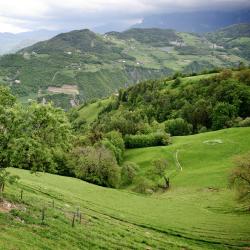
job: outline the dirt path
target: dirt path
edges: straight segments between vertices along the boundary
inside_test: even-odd
[[[53,77],[52,76],[51,82],[53,83],[54,80],[56,76],[59,72],[58,70],[57,73],[56,71]]]
[[[179,150],[176,150],[175,157],[176,164],[178,168],[182,171],[183,169],[178,159],[178,156]]]

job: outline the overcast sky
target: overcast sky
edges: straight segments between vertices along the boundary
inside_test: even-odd
[[[167,13],[183,11],[198,10],[210,10],[208,9],[220,10],[243,9],[250,6],[250,0],[0,0],[0,32],[10,32],[15,33],[27,31],[43,29],[56,30],[67,30],[84,28],[88,28],[92,29],[110,23],[120,25],[123,29],[141,21],[144,16],[160,13]]]

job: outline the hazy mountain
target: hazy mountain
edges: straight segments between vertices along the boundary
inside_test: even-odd
[[[0,54],[13,53],[21,49],[36,43],[40,41],[46,40],[52,37],[61,32],[62,31],[60,31],[39,30],[36,31],[26,32],[24,32],[15,34],[11,33],[0,33],[0,45],[1,43],[0,50]]]
[[[237,55],[243,58],[250,60],[250,24],[237,24],[239,25],[234,25],[224,28],[212,33],[207,33],[206,36],[211,42],[227,50],[227,51]]]
[[[149,16],[144,18],[141,24],[134,25],[134,27],[141,28],[152,28],[173,29],[178,31],[189,32],[193,32],[202,33],[214,31],[220,28],[235,24],[244,23],[250,23],[250,9],[230,12],[214,11],[205,11],[193,12],[177,13],[165,14]]]
[[[132,28],[134,29],[130,29],[123,32],[110,32],[105,34],[110,35],[117,37],[119,39],[134,39],[138,41],[139,42],[156,47],[167,46],[171,45],[171,42],[174,42],[181,39],[176,33],[174,30],[167,29],[147,28],[149,29]]]

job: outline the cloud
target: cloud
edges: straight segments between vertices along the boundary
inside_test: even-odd
[[[122,27],[137,22],[144,16],[160,13],[174,12],[194,10],[215,9],[224,10],[246,8],[250,7],[250,0],[211,0],[207,1],[197,0],[63,0],[0,0],[0,32],[8,31],[11,32],[18,32],[27,30],[44,29],[75,29],[87,27],[91,28],[111,23],[115,24]]]

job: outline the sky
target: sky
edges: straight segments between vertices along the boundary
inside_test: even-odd
[[[104,26],[110,25],[114,27],[116,26],[124,29],[136,23],[140,23],[145,16],[157,14],[201,10],[229,10],[250,8],[250,0],[163,0],[0,0],[0,32],[7,32],[16,33],[43,29],[52,30],[67,30],[87,28],[94,29]]]

